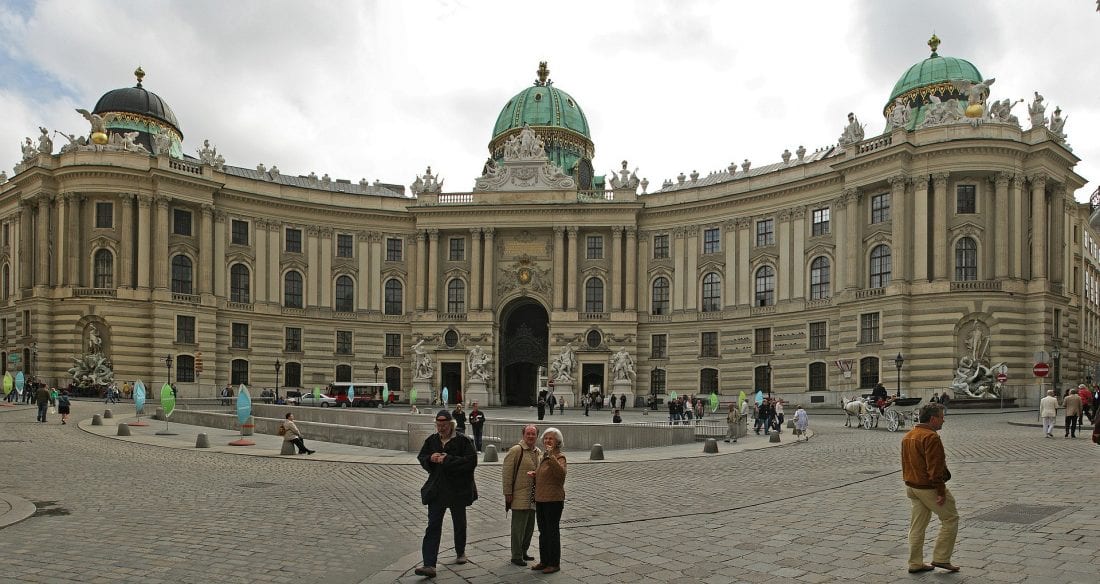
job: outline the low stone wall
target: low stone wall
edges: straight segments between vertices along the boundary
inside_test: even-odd
[[[407,429],[398,430],[306,421],[299,419],[297,415],[300,408],[295,408],[296,422],[307,439],[391,450],[409,450],[409,441]],[[174,410],[170,421],[185,424],[233,430],[239,429],[239,425],[236,414],[208,411],[186,410]],[[256,433],[275,435],[285,418],[282,414],[277,418],[253,416]]]

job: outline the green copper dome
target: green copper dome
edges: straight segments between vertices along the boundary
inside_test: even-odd
[[[932,52],[929,57],[909,67],[896,83],[884,107],[883,114],[889,120],[899,98],[912,112],[906,129],[913,129],[923,119],[924,107],[930,100],[931,95],[943,101],[955,99],[966,106],[966,94],[960,91],[954,86],[953,81],[967,80],[977,84],[983,81],[981,74],[974,65],[964,59],[940,56],[936,53],[941,40],[934,34],[927,43]]]

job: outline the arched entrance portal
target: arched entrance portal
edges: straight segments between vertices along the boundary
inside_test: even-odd
[[[501,384],[501,392],[503,405],[534,405],[538,381],[538,370],[540,366],[545,366],[548,352],[548,313],[540,304],[533,300],[526,298],[513,301],[502,311],[500,342],[500,370],[498,378]]]

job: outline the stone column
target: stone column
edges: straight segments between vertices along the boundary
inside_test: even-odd
[[[737,259],[737,229],[734,221],[730,220],[723,223],[722,228],[722,240],[724,255],[725,270],[722,295],[724,307],[734,307],[737,303],[737,282],[740,277]]]
[[[568,261],[564,256],[564,246],[565,228],[560,226],[555,226],[553,229],[554,236],[553,251],[553,297],[552,306],[554,311],[560,311],[563,309],[564,287],[564,272]]]
[[[994,237],[987,243],[987,247],[991,247],[993,252],[994,268],[993,276],[998,280],[1003,280],[1009,276],[1009,261],[1013,237],[1009,230],[1009,212],[1010,204],[1008,198],[1008,184],[1012,174],[1005,172],[1000,172],[992,179],[995,189],[993,201],[995,218],[994,225]]]
[[[790,219],[791,221],[791,211],[787,209],[781,209],[776,215],[777,246],[779,253],[776,283],[776,302],[788,300],[792,297],[792,285],[795,279],[795,273],[803,274],[804,270],[802,266],[792,270],[792,260],[790,248],[792,241]],[[787,277],[779,277],[780,274],[787,275]]]
[[[699,227],[694,225],[686,227],[686,245],[683,246],[686,253],[683,285],[684,308],[688,310],[698,310],[700,306],[700,299],[698,289],[699,278],[698,269],[698,258],[701,252],[701,248],[699,240]]]
[[[227,266],[225,260],[226,232],[226,212],[215,209],[213,213],[213,231],[212,235],[213,251],[210,259],[213,275],[213,293],[216,298],[227,298],[226,281]],[[259,252],[261,243],[266,247],[266,233],[257,229],[253,223],[253,239],[257,253],[256,260],[252,274],[251,300],[255,302],[259,301],[258,295],[263,283],[261,279],[266,271],[264,261]]]
[[[847,266],[845,288],[850,289],[859,288],[862,272],[862,249],[860,233],[863,217],[861,209],[862,194],[853,188],[844,190],[844,196],[846,200],[845,223],[845,231],[844,235],[848,240],[845,250],[845,262]]]
[[[155,239],[153,256],[154,278],[153,286],[157,289],[167,289],[169,285],[168,274],[169,260],[168,256],[169,216],[170,198],[158,195],[155,199],[156,209],[156,228],[154,233]]]
[[[913,226],[913,282],[926,282],[931,279],[928,268],[929,259],[928,246],[928,220],[929,214],[928,203],[932,197],[932,191],[928,177],[922,175],[915,183],[914,187]]]
[[[70,257],[76,249],[79,249],[81,240],[75,232],[70,231],[67,224],[70,216],[69,210],[72,193],[61,193],[55,199],[57,225],[55,233],[59,236],[52,237],[52,243],[55,255],[53,267],[54,271],[53,280],[58,286],[71,285],[68,272],[71,261]],[[90,225],[94,226],[94,216],[93,221]],[[71,240],[75,245],[70,244]]]
[[[494,243],[495,229],[490,227],[483,230],[485,236],[483,270],[484,268],[484,281],[482,306],[483,310],[493,310],[495,278],[495,247]]]
[[[638,236],[638,270],[642,274],[637,293],[637,308],[639,312],[650,313],[652,309],[651,302],[651,280],[649,276],[649,263],[652,257],[653,253],[650,245],[653,234],[648,231],[639,231]]]
[[[481,300],[482,296],[481,289],[482,284],[481,265],[482,259],[481,228],[469,228],[470,240],[470,283],[468,296],[469,298],[469,311],[482,310]]]
[[[377,232],[369,232],[371,253],[370,266],[370,283],[372,292],[371,299],[371,310],[376,313],[380,313],[382,309],[382,300],[384,292],[381,279],[382,269],[382,243],[383,237],[381,233]]]
[[[1025,249],[1026,237],[1028,230],[1026,214],[1027,208],[1024,195],[1024,176],[1020,174],[1010,174],[1011,182],[1009,190],[1012,206],[1011,230],[1015,235],[1009,235],[1011,243],[1012,259],[1010,268],[1012,277],[1019,279],[1024,279],[1027,253]]]
[[[49,261],[50,247],[50,239],[49,220],[52,197],[46,194],[42,194],[37,197],[38,216],[35,236],[37,245],[35,282],[35,286],[50,286],[50,265]]]
[[[323,306],[320,294],[322,286],[321,281],[323,277],[321,273],[319,236],[320,227],[309,225],[306,229],[306,253],[308,264],[306,268],[308,272],[305,278],[306,282],[306,306]]]
[[[577,265],[580,260],[578,254],[577,245],[578,233],[576,227],[567,227],[568,249],[566,257],[567,265],[566,300],[566,310],[577,311],[577,295],[578,291],[577,276]]]
[[[268,243],[267,302],[279,305],[283,304],[282,283],[282,254],[283,222],[276,220],[268,220],[266,224]]]
[[[377,296],[380,290],[370,283],[374,279],[371,273],[369,259],[370,255],[369,233],[365,231],[358,231],[355,235],[355,243],[356,247],[355,254],[358,269],[357,288],[357,305],[362,310],[373,310],[373,296]]]
[[[938,280],[943,280],[947,278],[948,267],[947,242],[946,228],[948,215],[947,210],[947,186],[950,173],[936,173],[932,175],[934,188],[932,234],[933,258],[933,279]]]
[[[136,196],[131,193],[119,193],[118,198],[121,207],[120,244],[119,264],[118,275],[119,273],[118,287],[134,288],[136,284],[133,277],[134,267],[133,249],[134,239],[134,217],[133,206]],[[75,285],[70,277],[69,285]]]
[[[1050,261],[1049,276],[1051,283],[1062,284],[1065,280],[1066,247],[1067,243],[1065,236],[1067,211],[1071,211],[1074,203],[1066,197],[1066,188],[1064,183],[1059,183],[1052,190],[1050,204],[1050,226],[1049,247]]]
[[[204,204],[201,208],[202,221],[200,230],[199,271],[200,276],[198,290],[198,294],[207,295],[212,294],[213,282],[212,273],[214,260],[212,248],[214,236],[213,231],[213,223],[214,207],[210,204]]]
[[[18,297],[21,286],[23,276],[22,274],[27,254],[23,253],[24,246],[23,239],[24,234],[23,225],[23,216],[26,206],[20,200],[20,213],[13,216],[11,220],[12,238],[12,257],[15,258],[11,270],[11,294],[9,297]]]
[[[138,209],[138,218],[137,231],[138,235],[137,258],[137,288],[146,290],[150,289],[151,259],[151,253],[152,249],[150,243],[152,232],[151,211],[152,197],[145,195],[137,195]]]
[[[625,310],[632,311],[636,310],[636,301],[638,289],[637,276],[637,253],[636,228],[632,226],[625,227],[626,237],[626,270],[625,299]]]
[[[437,291],[439,288],[438,276],[439,260],[439,230],[435,228],[428,229],[428,278],[426,284],[428,299],[427,306],[427,310],[432,311],[439,311]]]
[[[622,307],[621,299],[622,297],[622,264],[623,260],[622,253],[622,226],[612,226],[610,271],[611,279],[610,310],[614,312],[620,311]]]
[[[887,179],[891,187],[892,267],[892,281],[905,282],[910,280],[910,263],[912,256],[907,227],[909,225],[908,202],[906,195],[906,188],[910,182],[908,176],[899,173]]]
[[[749,256],[752,246],[752,234],[751,230],[752,222],[750,216],[734,219],[737,241],[737,265],[746,270],[745,275],[737,285],[737,293],[736,304],[753,306],[754,301],[753,292],[754,274],[749,260]]]
[[[1032,198],[1031,203],[1032,207],[1031,220],[1031,276],[1033,280],[1046,278],[1048,257],[1047,246],[1047,206],[1045,189],[1047,176],[1037,174],[1027,177],[1031,184]]]
[[[688,245],[686,239],[687,230],[683,227],[675,227],[673,231],[672,251],[674,275],[671,284],[671,305],[673,312],[682,312],[686,306],[684,297],[686,293],[684,281],[686,277],[685,257],[690,251],[686,249]]]
[[[410,242],[409,251],[409,260],[415,268],[412,272],[414,275],[414,285],[410,286],[410,290],[415,289],[415,301],[414,305],[417,311],[422,311],[426,310],[426,306],[425,301],[426,297],[424,287],[426,279],[426,265],[424,260],[417,259],[417,248],[424,249],[425,243],[427,238],[427,234],[425,230],[417,230],[414,241]],[[428,256],[425,252],[425,258]]]
[[[321,260],[319,277],[320,283],[320,295],[319,306],[335,309],[335,297],[332,289],[333,285],[332,263],[333,255],[333,229],[327,226],[319,228],[320,240],[320,247],[319,251]]]
[[[255,275],[255,288],[252,292],[253,302],[258,303],[268,302],[269,298],[269,279],[270,254],[278,254],[278,251],[271,248],[267,220],[257,218],[252,221],[252,229],[254,230],[256,246]],[[225,285],[225,272],[229,266],[223,266],[216,278],[222,282],[215,282],[215,294],[224,297],[229,297]],[[217,256],[224,264],[225,230],[225,214],[220,212],[217,219],[221,232],[221,253]]]
[[[784,243],[784,248],[788,248],[792,257],[791,264],[796,267],[791,274],[791,298],[808,298],[808,287],[806,283],[808,266],[805,260],[806,241],[807,233],[805,222],[807,210],[806,206],[798,205],[791,210],[792,225],[791,230],[791,241],[789,248]],[[727,267],[727,274],[731,271]]]

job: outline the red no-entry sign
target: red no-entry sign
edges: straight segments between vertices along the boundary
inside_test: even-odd
[[[1037,377],[1045,377],[1049,374],[1050,368],[1048,364],[1043,362],[1039,362],[1034,365],[1033,370],[1033,374]]]

